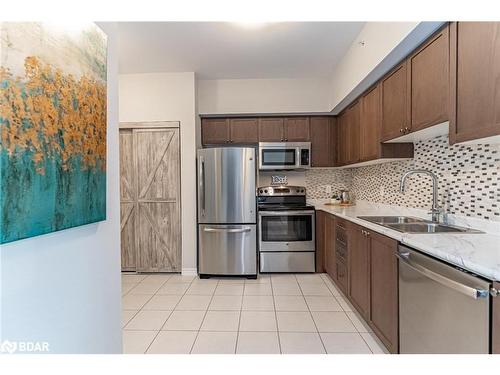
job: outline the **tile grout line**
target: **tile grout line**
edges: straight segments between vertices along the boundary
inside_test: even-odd
[[[146,349],[144,353],[145,355],[153,343],[161,332],[166,323],[174,311],[175,309],[182,299],[191,285],[193,283],[194,279],[190,282],[190,285],[186,290],[174,307],[171,311],[167,318],[160,328],[155,336]],[[172,277],[171,275],[165,282],[157,291],[153,296],[157,295],[157,293],[161,288],[163,285],[167,283],[167,281],[171,279]],[[152,299],[151,297],[150,301]],[[143,308],[145,306],[144,304]]]
[[[192,354],[192,350],[193,350],[198,338],[201,331],[201,329],[206,318],[206,316],[209,310],[209,308],[212,302],[215,295],[217,289],[220,283],[220,280],[218,279],[214,290],[212,294],[209,302],[206,308],[205,313],[202,320],[199,328],[196,334],[196,336],[191,346],[191,348],[189,352],[189,354]]]
[[[240,332],[241,318],[243,301],[245,293],[246,284],[246,280],[244,280],[243,287],[242,295],[241,298],[240,311],[238,325],[236,339],[235,349],[234,354],[237,354],[239,340]]]
[[[302,296],[305,302],[312,320],[315,327],[321,343],[325,352],[325,354],[328,354],[327,350],[320,333],[309,306],[303,292],[302,288],[300,284],[297,279],[298,286],[299,284],[299,289],[301,290]],[[324,280],[320,277],[321,278],[323,283],[324,283]]]
[[[342,305],[338,300],[334,294],[333,296],[337,301],[351,323],[355,328],[358,334],[365,343],[369,349],[372,354],[375,354],[372,349],[359,330],[354,323],[354,322],[349,316],[349,315]],[[337,289],[333,283],[334,282],[330,280],[330,281],[335,288]],[[328,285],[324,279],[323,280],[323,281],[327,286],[328,288]],[[339,293],[343,294],[342,291],[339,290]],[[330,278],[329,275],[326,277]],[[343,298],[346,296],[342,295]],[[329,287],[328,289],[331,291],[331,290]]]
[[[273,283],[272,276],[269,276],[270,280],[271,292],[271,294],[273,301],[274,312],[276,325],[276,332],[278,340],[279,350],[280,350],[280,354],[284,354],[282,350],[280,334],[278,323],[277,315],[275,298],[274,293]]]

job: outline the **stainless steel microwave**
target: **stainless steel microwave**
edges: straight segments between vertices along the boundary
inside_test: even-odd
[[[310,168],[310,157],[311,151],[310,142],[259,142],[259,170],[282,170],[305,169]]]

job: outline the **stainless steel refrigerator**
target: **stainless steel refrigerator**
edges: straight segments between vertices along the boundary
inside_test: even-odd
[[[198,166],[198,272],[202,278],[212,275],[225,275],[255,277],[257,273],[256,226],[256,158],[255,148],[231,147],[225,148],[210,148],[198,150],[197,158]]]

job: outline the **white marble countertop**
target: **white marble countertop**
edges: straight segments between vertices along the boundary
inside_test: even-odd
[[[314,205],[316,209],[330,213],[385,235],[411,247],[492,280],[500,281],[500,223],[460,217],[450,217],[448,223],[482,230],[488,233],[451,234],[447,233],[431,234],[411,234],[403,233],[360,219],[356,217],[360,216],[403,215],[430,219],[425,210],[406,208],[366,202],[362,201],[351,207],[325,206],[326,200],[308,200],[308,204]]]

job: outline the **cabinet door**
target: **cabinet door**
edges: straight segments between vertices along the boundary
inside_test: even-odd
[[[349,280],[348,295],[350,300],[362,315],[364,317],[368,319],[369,315],[370,284],[370,241],[363,228],[350,222],[349,227],[349,237],[348,241],[349,257]]]
[[[409,115],[407,99],[407,64],[406,60],[381,81],[381,93],[382,97],[381,120],[381,135],[382,141],[393,139],[402,135],[405,129],[410,127],[408,119]]]
[[[346,164],[353,164],[359,162],[360,158],[360,102],[358,101],[350,107],[347,111],[347,126],[346,130],[347,144],[347,157]]]
[[[341,166],[345,165],[347,161],[347,115],[345,111],[338,116],[337,121],[337,140],[336,144],[337,148],[337,156],[336,165]]]
[[[373,328],[378,337],[382,340],[391,353],[398,353],[398,275],[397,260],[395,256],[397,249],[397,241],[370,231],[370,247],[371,251],[370,258],[370,287],[371,291],[370,306],[370,321]]]
[[[280,142],[284,141],[284,118],[259,118],[259,142]]]
[[[331,160],[330,162],[330,166],[337,166],[338,164],[337,157],[338,159],[338,117],[330,117],[330,148],[331,146],[330,155]]]
[[[230,119],[230,143],[241,144],[250,144],[258,142],[258,119],[254,118],[246,118],[242,119]]]
[[[450,25],[450,63],[451,95],[450,142],[454,143],[483,138],[500,134],[500,22],[458,22]]]
[[[362,161],[373,160],[378,158],[380,154],[380,109],[381,105],[380,98],[380,86],[378,85],[369,90],[362,98],[361,102],[360,129],[360,160]]]
[[[306,142],[310,141],[310,134],[309,117],[294,117],[292,118],[285,118],[285,141],[292,142]]]
[[[493,297],[492,310],[492,354],[500,354],[500,296],[496,296],[498,297]],[[493,287],[500,291],[500,282],[493,283]]]
[[[229,129],[229,123],[228,119],[203,119],[201,124],[202,128],[202,141],[203,145],[213,145],[229,143],[230,138]]]
[[[316,211],[316,220],[315,224],[316,232],[316,272],[324,272],[325,269],[324,260],[326,256],[326,245],[325,247],[327,234],[326,231],[326,216],[327,214],[323,211]]]
[[[449,46],[448,27],[445,27],[428,41],[409,57],[408,63],[408,67],[410,75],[410,88],[409,92],[411,99],[411,130],[416,131],[448,120],[449,94]]]
[[[329,117],[311,117],[310,120],[311,146],[311,167],[325,167],[332,166],[332,156],[331,158],[332,151],[331,122]]]

